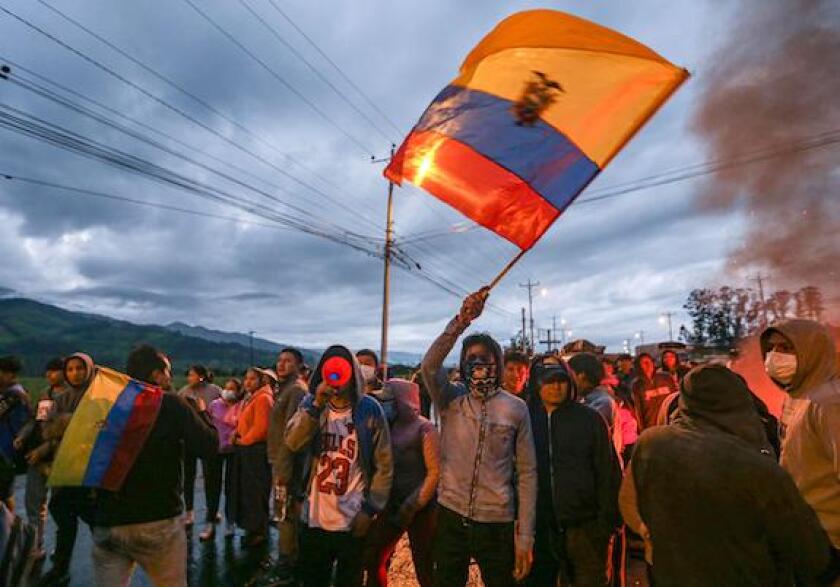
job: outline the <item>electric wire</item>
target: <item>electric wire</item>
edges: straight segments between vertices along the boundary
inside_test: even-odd
[[[97,142],[5,104],[0,104],[0,127],[49,143],[67,150],[150,178],[168,185],[174,186],[199,196],[227,204],[277,222],[293,227],[302,232],[317,236],[369,252],[370,243],[368,239],[345,231],[338,233],[331,227],[318,227],[312,218],[299,218],[267,208],[256,202],[236,196],[226,191],[187,177],[151,162]]]
[[[214,28],[247,55],[264,70],[289,91],[310,107],[315,112],[348,139],[366,155],[370,155],[373,151],[359,139],[354,136],[296,88],[253,52],[208,14],[200,8],[191,0],[182,0],[187,4]]]
[[[276,224],[272,224],[252,221],[244,218],[240,218],[175,206],[163,203],[141,200],[124,196],[76,187],[0,171],[0,178],[11,181],[25,183],[38,186],[52,188],[69,194],[88,196],[141,206],[165,210],[185,214],[229,221],[236,223],[286,231],[294,230],[293,228]],[[39,194],[43,192],[34,192]],[[52,195],[53,191],[48,193]]]
[[[255,159],[293,181],[359,217],[366,222],[370,223],[379,230],[383,230],[381,226],[345,204],[303,181],[252,150],[234,141],[217,130],[176,106],[159,97],[107,66],[65,42],[32,22],[0,5],[0,11],[6,14],[32,30],[40,34],[100,70],[137,91],[158,104],[205,130],[231,146]]]
[[[277,29],[270,24],[249,5],[246,0],[238,0],[239,4],[243,6],[273,37],[295,55],[298,59],[336,94],[341,99],[359,115],[385,139],[389,142],[394,142],[393,137],[388,136],[387,132],[382,129],[380,125],[358,107],[355,103],[351,101],[347,95],[340,90],[293,46],[281,35]]]
[[[65,20],[94,38],[136,65],[148,73],[181,93],[237,128],[271,149],[332,188],[346,193],[340,185],[319,173],[295,157],[285,152],[264,136],[228,115],[181,85],[169,77],[156,70],[103,36],[87,27],[82,23],[56,8],[44,0],[37,0],[44,6]],[[354,212],[351,208],[349,211]]]
[[[317,43],[280,8],[274,0],[268,0],[269,4],[314,48],[318,53],[345,81],[351,87],[364,99],[366,103],[382,117],[394,130],[399,135],[404,134],[401,130],[359,86],[353,82],[351,78],[321,49]]]
[[[174,150],[151,138],[126,127],[118,122],[109,119],[79,104],[63,98],[51,92],[46,88],[40,87],[17,76],[8,80],[13,83],[36,94],[86,116],[102,124],[119,131],[133,138],[189,163],[215,175],[297,212],[307,215],[312,213],[298,206],[287,202],[278,198],[272,194],[216,169]],[[334,223],[327,222],[336,229],[345,232],[352,232]],[[274,187],[290,193],[279,186]]]

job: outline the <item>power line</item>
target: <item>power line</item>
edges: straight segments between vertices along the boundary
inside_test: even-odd
[[[294,228],[302,232],[317,236],[364,251],[369,252],[370,239],[347,231],[337,232],[329,226],[318,228],[316,218],[299,218],[272,210],[255,202],[234,195],[226,191],[187,177],[151,162],[102,144],[7,105],[0,105],[0,127],[37,139],[122,169],[134,172],[205,198],[224,203]]]
[[[0,177],[7,180],[52,188],[74,194],[100,198],[141,206],[159,209],[197,216],[229,221],[237,223],[286,231],[295,230],[290,227],[279,225],[252,221],[245,219],[185,208],[162,203],[146,201],[108,193],[65,185],[38,179],[15,175],[0,171]],[[50,196],[56,192],[49,192]]]
[[[7,78],[17,85],[72,110],[89,117],[98,122],[189,163],[264,197],[302,214],[306,215],[311,213],[295,205],[286,202],[263,190],[220,171],[172,149],[155,140],[130,129],[113,120],[107,118],[79,104],[66,99],[45,88],[36,85],[16,77]],[[347,231],[335,223],[326,222],[337,229]]]
[[[47,78],[4,57],[0,56],[0,61],[11,64],[16,72],[20,70],[96,107],[196,153],[286,193],[291,193],[287,189],[256,175],[244,168],[204,150],[189,144],[171,135],[93,99]],[[10,73],[4,78],[11,82],[40,96],[116,129],[135,138],[139,138],[132,132],[128,131],[121,125],[104,117],[87,107],[71,100],[46,87],[29,80],[17,73]],[[146,137],[138,139],[155,146],[159,144]]]
[[[811,150],[835,146],[840,142],[840,130],[834,130],[812,136],[780,148],[766,148],[759,151],[736,158],[724,159],[697,164],[617,185],[591,192],[598,195],[578,199],[576,203],[581,204],[609,199],[645,189],[670,184],[711,174],[724,170],[767,160],[778,157]]]
[[[372,108],[401,136],[402,132],[398,127],[361,88],[356,85],[334,61],[319,47],[317,43],[298,26],[277,4],[274,0],[268,0],[270,5],[317,51],[326,62],[330,64],[333,68],[367,103]]]
[[[360,140],[356,138],[304,95],[249,49],[205,12],[198,7],[192,0],[183,0],[214,28],[253,60],[289,91],[296,96],[332,126],[352,142],[366,155],[370,155],[373,151]]]
[[[208,132],[230,145],[306,188],[354,214],[379,229],[379,225],[335,199],[291,174],[252,150],[239,144],[180,108],[160,98],[126,77],[72,46],[31,22],[0,5],[0,10],[4,13],[72,53],[112,77],[131,87],[136,91]]]
[[[244,219],[184,208],[156,202],[151,202],[83,188],[75,187],[39,179],[15,175],[0,171],[0,178],[12,181],[47,187],[73,194],[106,199],[141,206],[154,208],[202,217],[217,219],[243,224],[281,230],[294,230],[284,226],[251,221]],[[395,266],[420,279],[455,297],[460,298],[465,294],[466,290],[456,285],[453,289],[452,284],[448,284],[440,278],[429,272],[418,268],[409,268],[405,263],[396,262]],[[377,251],[362,251],[369,255],[381,258],[382,254]]]
[[[238,0],[241,5],[265,28],[266,28],[275,39],[282,44],[298,58],[302,62],[338,96],[366,121],[386,140],[390,143],[393,142],[393,137],[389,137],[385,131],[372,119],[352,102],[346,94],[341,91],[278,32],[276,28],[271,25],[262,17],[248,4],[246,0]]]
[[[78,21],[43,0],[37,0],[44,6],[65,20],[99,41],[159,80],[163,82],[202,106],[206,109],[260,142],[332,188],[344,192],[342,187],[306,165],[298,159],[280,149],[278,146],[257,132],[238,121],[187,89],[169,77],[156,70],[103,36],[87,27]],[[365,218],[366,221],[371,222],[369,219]]]

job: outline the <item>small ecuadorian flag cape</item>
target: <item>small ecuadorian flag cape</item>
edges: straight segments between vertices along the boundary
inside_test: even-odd
[[[164,392],[157,387],[134,380],[124,374],[102,367],[97,367],[95,374],[72,416],[56,455],[48,482],[50,486],[80,486],[100,488],[111,491],[118,491],[141,450],[158,415]]]
[[[404,180],[421,187],[478,223],[524,249],[529,249],[688,76],[687,72],[629,37],[575,16],[552,10],[535,10],[517,13],[504,20],[474,48],[461,66],[460,73],[432,102],[384,171],[387,178],[399,184]]]

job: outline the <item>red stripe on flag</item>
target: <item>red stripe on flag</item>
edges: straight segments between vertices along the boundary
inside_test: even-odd
[[[147,438],[157,418],[162,401],[163,391],[156,387],[144,384],[144,388],[135,400],[133,408],[109,466],[102,479],[100,488],[110,491],[119,491],[129,471],[133,465]],[[172,448],[177,451],[177,446]]]
[[[387,177],[399,185],[404,179],[429,192],[481,225],[505,238],[522,249],[528,249],[537,241],[559,215],[559,211],[530,187],[518,176],[460,142],[434,132],[411,132],[384,173]]]

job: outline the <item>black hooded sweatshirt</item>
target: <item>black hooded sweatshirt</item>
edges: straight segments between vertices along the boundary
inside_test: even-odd
[[[731,585],[760,587],[797,584],[810,585],[828,564],[831,546],[813,511],[806,505],[789,475],[777,464],[747,388],[738,376],[718,364],[694,368],[683,381],[680,397],[680,415],[672,425],[647,429],[638,440],[630,467],[638,504],[637,510],[650,533],[653,551],[653,575],[657,585],[681,587]],[[622,500],[622,509],[631,520],[633,509]]]
[[[604,419],[598,412],[578,402],[573,372],[566,364],[547,368],[564,370],[568,374],[570,389],[566,400],[551,413],[550,421],[540,397],[539,382],[545,367],[540,358],[532,364],[528,387],[529,407],[536,450],[538,479],[537,518],[538,528],[550,520],[559,528],[578,526],[594,520],[606,532],[610,532],[620,524],[617,501],[621,472]]]

